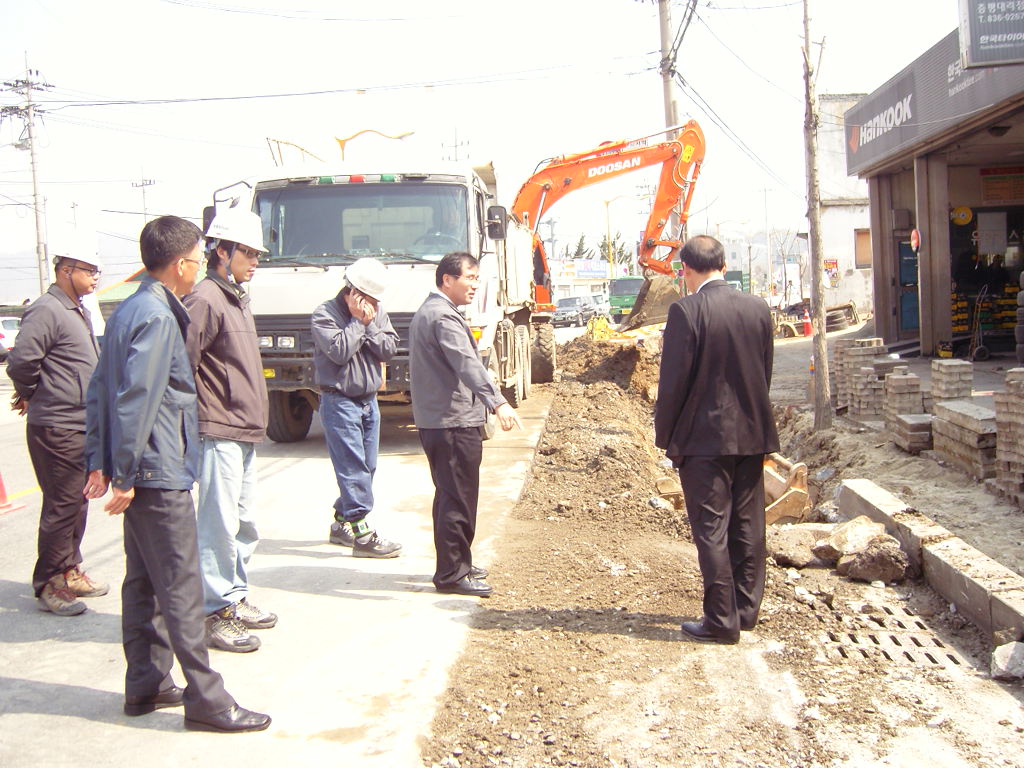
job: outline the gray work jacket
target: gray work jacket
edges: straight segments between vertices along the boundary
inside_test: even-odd
[[[410,331],[410,377],[414,420],[417,428],[455,428],[483,426],[487,411],[494,411],[506,401],[491,379],[480,358],[476,343],[466,322],[453,303],[441,293],[432,292],[413,316]]]
[[[99,352],[88,311],[55,284],[28,307],[24,314],[16,342],[8,357],[7,372],[18,395],[29,402],[27,419],[30,424],[85,431],[86,426],[85,405],[88,382],[96,365]]]
[[[340,292],[335,298],[321,304],[314,312],[311,319],[311,328],[314,344],[314,366],[317,384],[320,388],[332,390],[351,398],[365,397],[378,391],[382,383],[382,363],[389,361],[397,351],[398,337],[383,306],[379,305],[375,318],[367,326],[351,315]]]

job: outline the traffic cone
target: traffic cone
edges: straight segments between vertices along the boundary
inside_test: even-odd
[[[8,501],[7,493],[3,481],[1,473],[0,476],[0,515],[6,514],[12,511],[23,508],[24,504],[14,504]]]
[[[813,328],[809,313],[807,309],[805,309],[803,317],[803,332],[804,336],[811,336],[813,333]]]

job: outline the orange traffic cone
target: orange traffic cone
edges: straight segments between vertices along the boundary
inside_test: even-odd
[[[813,328],[811,320],[807,309],[806,308],[803,317],[803,335],[807,336],[811,336],[813,333]]]
[[[12,511],[23,508],[24,504],[14,504],[8,501],[7,493],[3,481],[1,473],[0,476],[0,515],[6,514]]]

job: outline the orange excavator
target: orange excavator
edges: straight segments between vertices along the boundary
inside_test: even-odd
[[[680,233],[685,226],[696,182],[705,153],[705,139],[699,124],[692,119],[669,141],[651,142],[661,132],[637,139],[607,142],[585,152],[550,158],[523,184],[514,201],[512,211],[519,221],[532,229],[535,260],[539,258],[544,274],[549,274],[546,254],[537,228],[545,213],[560,199],[571,192],[642,168],[661,165],[662,169],[652,207],[638,251],[638,262],[644,272],[646,279],[625,327],[630,328],[664,321],[668,306],[680,295],[673,282],[672,256],[682,246],[679,237],[662,238],[672,210],[678,209]],[[538,286],[538,303],[549,303],[551,299],[549,287]],[[656,254],[658,247],[668,249],[660,259]]]

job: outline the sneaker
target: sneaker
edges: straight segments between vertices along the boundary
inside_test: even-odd
[[[40,610],[48,611],[60,616],[71,616],[78,615],[86,611],[85,603],[77,599],[77,595],[68,588],[66,580],[62,574],[58,574],[48,581],[37,599]]]
[[[402,545],[379,537],[377,533],[375,532],[361,539],[355,539],[353,546],[353,557],[378,558],[388,558],[397,557],[402,549]]]
[[[72,568],[67,570],[64,575],[67,584],[67,588],[79,597],[95,597],[106,595],[109,591],[109,585],[104,582],[99,582],[92,579],[76,565]]]
[[[336,521],[331,524],[329,539],[330,543],[341,546],[352,548],[355,542],[355,538],[350,523],[346,522],[338,522]]]
[[[246,597],[234,605],[236,619],[242,623],[247,629],[269,629],[276,625],[278,618],[276,614],[264,611],[248,601]]]
[[[251,635],[243,623],[235,617],[235,606],[231,605],[211,615],[206,617],[206,642],[208,647],[231,652],[245,653],[257,650],[261,644],[259,638]]]

